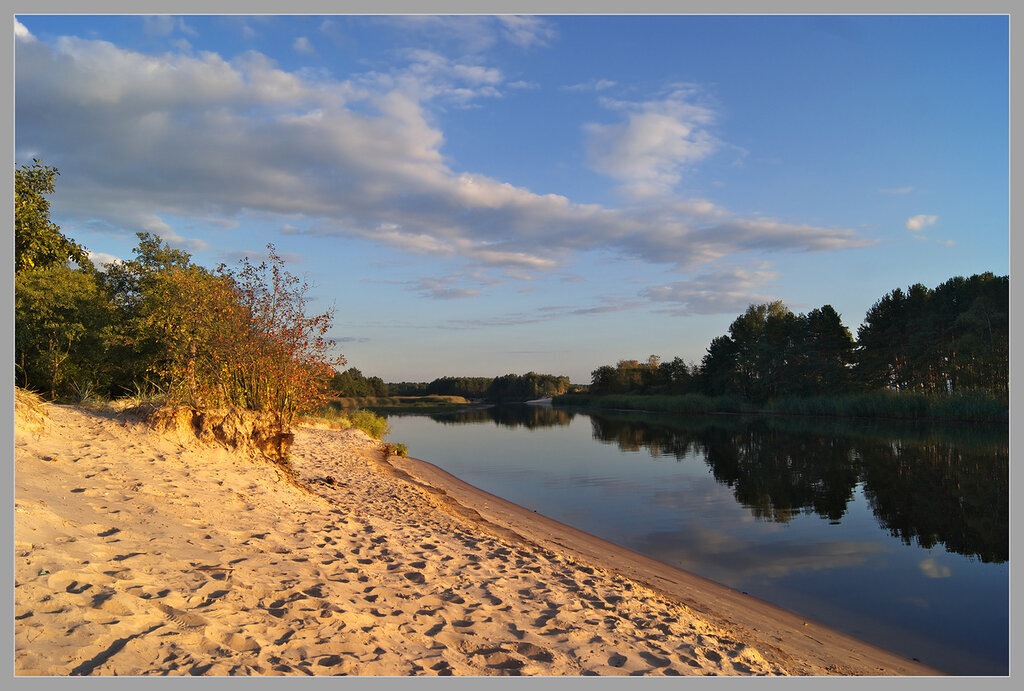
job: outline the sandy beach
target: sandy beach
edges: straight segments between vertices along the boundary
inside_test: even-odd
[[[382,444],[359,431],[297,427],[289,456],[294,478],[270,461],[199,441],[185,432],[160,433],[131,416],[50,405],[44,427],[15,414],[14,662],[16,675],[546,675],[935,675],[935,670],[840,633],[756,599],[618,547],[469,486],[429,463],[385,454]]]

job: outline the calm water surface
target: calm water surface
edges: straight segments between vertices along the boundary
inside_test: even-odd
[[[702,417],[577,412],[533,406],[506,406],[437,415],[390,415],[391,440],[406,442],[412,455],[435,464],[475,486],[605,539],[748,593],[955,675],[1008,675],[1008,446],[1006,430],[950,429],[786,418]]]

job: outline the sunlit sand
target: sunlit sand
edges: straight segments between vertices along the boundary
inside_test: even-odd
[[[935,674],[932,670],[733,591],[631,553],[470,487],[426,463],[384,455],[381,443],[356,430],[298,428],[290,455],[294,480],[273,463],[175,434],[158,434],[139,420],[53,405],[45,426],[35,425],[19,409],[15,439],[15,673],[21,675],[853,675]]]

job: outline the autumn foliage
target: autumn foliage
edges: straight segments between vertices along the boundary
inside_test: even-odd
[[[326,398],[326,383],[345,358],[331,355],[332,341],[325,336],[332,323],[333,311],[311,316],[306,314],[308,285],[286,271],[272,244],[268,246],[269,261],[255,266],[246,257],[237,272],[222,265],[213,273],[196,266],[176,267],[157,275],[148,323],[162,336],[166,344],[166,356],[154,364],[153,371],[165,383],[172,398],[198,407],[231,406],[278,413],[287,421],[298,413],[318,407]]]

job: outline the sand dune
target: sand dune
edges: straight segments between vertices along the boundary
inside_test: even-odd
[[[932,674],[930,669],[817,627],[817,649],[783,635],[763,604],[704,587],[700,579],[682,582],[675,594],[660,586],[645,563],[598,540],[588,543],[552,522],[517,515],[501,503],[417,461],[384,457],[380,443],[354,430],[297,429],[290,456],[297,482],[272,463],[185,438],[156,434],[142,422],[51,405],[46,428],[17,425],[15,437],[15,672],[19,675],[689,675]],[[733,616],[749,602],[746,618]]]

